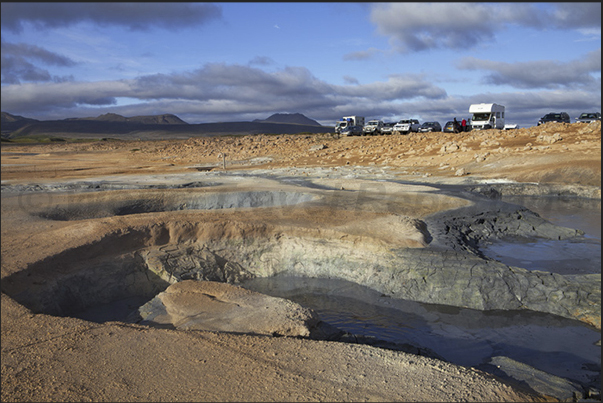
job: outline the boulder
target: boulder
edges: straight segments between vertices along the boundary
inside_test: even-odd
[[[312,329],[318,325],[319,319],[315,312],[286,299],[272,297],[229,284],[210,281],[185,280],[171,285],[164,291],[138,309],[142,319],[141,324],[154,325],[161,327],[173,327],[180,330],[201,330],[278,336],[309,337]]]

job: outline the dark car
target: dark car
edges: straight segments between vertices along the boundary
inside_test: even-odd
[[[538,121],[538,125],[544,124],[549,122],[570,123],[570,118],[568,113],[564,112],[559,112],[561,113],[549,113],[544,116]]]
[[[442,128],[439,122],[425,122],[419,127],[419,132],[441,132]]]
[[[363,135],[363,126],[355,125],[351,125],[353,126],[348,126],[343,129],[342,128],[341,134],[345,136],[353,136],[357,135],[359,136]]]
[[[593,113],[583,113],[578,117],[576,118],[576,122],[579,123],[590,123],[594,121],[600,121],[601,119],[601,115],[598,111]]]

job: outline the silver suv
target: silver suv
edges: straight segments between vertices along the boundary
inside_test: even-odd
[[[420,124],[418,120],[414,119],[408,119],[406,120],[400,120],[394,127],[394,134],[403,134],[401,133],[407,134],[411,132],[418,132],[421,125]]]
[[[369,135],[376,135],[381,134],[381,130],[383,126],[383,121],[379,120],[371,120],[364,126],[363,131],[363,133]]]

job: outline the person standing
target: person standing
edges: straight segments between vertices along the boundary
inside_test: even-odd
[[[467,123],[466,119],[464,117],[461,122],[461,131],[464,132],[466,131]]]
[[[453,121],[454,133],[458,133],[460,130],[459,126],[459,122],[457,121],[456,116]]]

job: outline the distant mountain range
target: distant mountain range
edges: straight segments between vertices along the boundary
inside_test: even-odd
[[[113,113],[107,113],[97,117],[79,118],[70,118],[65,120],[72,121],[74,120],[79,121],[94,121],[113,122],[128,123],[151,124],[189,124],[172,114],[145,116],[126,117]]]
[[[262,133],[271,134],[320,133],[328,132],[331,128],[327,128],[299,113],[287,114],[274,114],[264,120],[255,120],[251,122],[229,122],[190,124],[171,114],[145,116],[125,117],[117,114],[109,113],[94,117],[42,121],[1,112],[1,120],[2,138],[11,139],[27,136],[44,136],[78,138],[158,139],[167,138],[185,138],[199,136],[224,135],[229,134],[235,135],[258,134]]]

